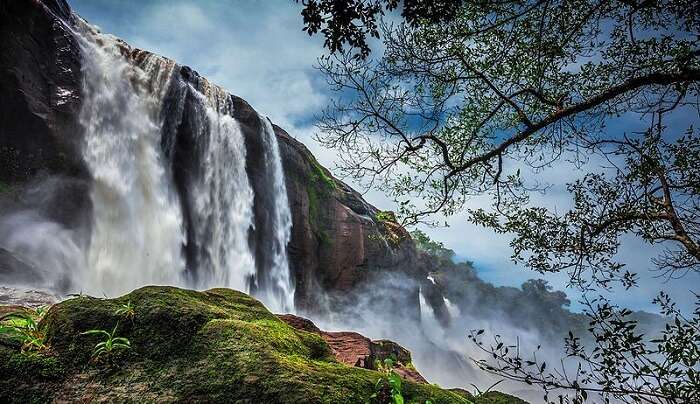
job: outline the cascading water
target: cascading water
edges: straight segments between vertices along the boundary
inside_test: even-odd
[[[197,262],[200,267],[209,271],[199,282],[203,287],[224,286],[247,291],[249,280],[255,273],[255,262],[248,245],[248,233],[253,223],[253,191],[249,183],[245,167],[246,157],[245,141],[239,124],[230,114],[230,107],[227,96],[219,92],[214,93],[212,97],[207,97],[189,84],[188,89],[197,101],[196,106],[201,112],[196,116],[203,118],[193,126],[197,129],[195,136],[201,156],[201,174],[191,183],[193,208],[191,219],[196,241],[199,245]]]
[[[265,201],[272,201],[264,208],[266,229],[255,229],[265,241],[265,264],[256,263],[255,254],[251,251],[250,236],[255,227],[254,191],[248,179],[245,135],[235,117],[231,95],[201,78],[183,79],[175,62],[130,47],[112,36],[102,34],[78,18],[76,35],[82,52],[83,78],[83,104],[79,118],[85,134],[84,157],[93,178],[91,197],[93,205],[92,231],[84,270],[74,282],[90,293],[114,295],[148,284],[180,285],[197,288],[229,287],[252,292],[275,311],[292,311],[294,289],[290,275],[286,249],[291,236],[292,222],[279,147],[271,122],[261,116],[259,134],[263,149],[263,166]],[[184,150],[187,169],[180,168],[176,179],[173,167],[181,129],[185,131],[188,145]]]
[[[158,120],[162,89],[149,91],[145,88],[151,77],[167,76],[170,72],[157,70],[163,65],[155,63],[151,64],[152,70],[147,72],[128,63],[120,51],[125,46],[113,37],[97,33],[88,25],[79,23],[78,38],[83,58],[83,101],[79,119],[85,135],[84,158],[93,176],[93,188],[91,192],[94,213],[92,234],[87,255],[87,269],[82,284],[88,291],[95,293],[117,294],[148,284],[179,284],[184,264],[181,254],[183,240],[182,219],[176,194],[164,166],[160,146],[160,125]]]
[[[267,276],[269,285],[263,291],[263,300],[279,311],[290,311],[294,306],[294,287],[290,275],[289,266],[286,249],[287,245],[291,238],[292,218],[287,195],[284,175],[277,138],[274,132],[272,125],[268,119],[260,117],[262,124],[262,133],[265,146],[265,160],[266,170],[272,178],[271,190],[274,200],[272,218],[273,239],[272,244],[272,265]]]

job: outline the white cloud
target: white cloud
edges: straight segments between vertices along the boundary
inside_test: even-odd
[[[326,102],[325,87],[316,77],[317,73],[313,67],[316,59],[322,52],[322,46],[317,38],[310,39],[303,31],[298,6],[291,2],[250,1],[240,2],[220,2],[204,1],[195,3],[180,1],[161,1],[134,5],[128,3],[112,13],[101,13],[90,8],[93,4],[76,1],[73,5],[84,17],[135,46],[166,56],[191,67],[210,80],[246,100],[258,110],[282,126],[288,127],[295,121],[306,119]],[[133,15],[129,25],[117,23],[120,19],[117,13]]]

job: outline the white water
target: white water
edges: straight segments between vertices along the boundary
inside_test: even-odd
[[[88,293],[112,296],[149,284],[176,285],[197,288],[228,287],[250,292],[250,282],[256,271],[255,259],[248,244],[248,234],[254,225],[254,193],[247,176],[245,139],[239,123],[233,118],[228,94],[204,80],[199,83],[200,91],[189,85],[188,90],[200,104],[200,109],[190,119],[198,121],[194,134],[200,163],[187,188],[192,201],[189,218],[197,253],[197,268],[186,268],[197,276],[187,278],[183,248],[186,242],[182,206],[161,147],[162,125],[160,115],[166,91],[176,65],[171,61],[152,55],[139,55],[138,67],[121,53],[131,49],[113,36],[101,34],[85,23],[79,22],[78,38],[83,58],[83,104],[79,119],[85,133],[83,156],[93,177],[93,188],[90,194],[93,205],[92,231],[83,271],[73,275],[75,283]],[[292,223],[278,143],[268,119],[261,118],[265,168],[273,191],[272,234],[272,268],[264,268],[266,279],[272,280],[256,294],[271,310],[292,311],[294,290],[289,271],[286,248],[291,236]]]
[[[32,286],[42,288],[56,288],[61,289],[67,286],[66,281],[70,278],[70,274],[83,272],[85,267],[84,256],[76,240],[76,234],[57,223],[49,220],[32,210],[15,212],[0,218],[0,248],[9,251],[19,260],[29,265],[38,272],[39,278]],[[18,284],[24,283],[22,279],[14,281]]]
[[[159,119],[162,91],[145,91],[148,84],[155,85],[168,81],[152,77],[168,76],[171,72],[155,71],[146,72],[128,63],[120,52],[120,43],[116,38],[94,32],[89,26],[81,26],[81,35],[77,35],[83,56],[83,101],[79,119],[85,131],[84,158],[92,174],[93,229],[87,254],[87,269],[78,282],[90,293],[116,295],[147,284],[180,284],[184,263],[181,253],[183,242],[182,218],[177,197],[165,167],[160,147],[160,124]],[[153,69],[161,68],[161,64],[151,63]]]
[[[227,114],[226,97],[216,93],[208,99],[192,86],[188,87],[199,101],[206,112],[206,124],[200,127],[202,132],[195,135],[204,150],[202,166],[203,173],[196,184],[192,184],[195,206],[192,219],[195,229],[197,240],[205,241],[200,254],[200,264],[208,273],[200,286],[207,287],[223,286],[248,291],[248,281],[255,273],[255,261],[247,243],[249,230],[253,225],[253,204],[254,196],[246,171],[246,151],[244,138],[239,124],[234,118]]]
[[[269,277],[272,281],[272,287],[265,290],[261,296],[264,302],[274,310],[280,312],[290,312],[294,306],[294,286],[290,277],[289,266],[286,249],[291,237],[292,218],[287,195],[284,174],[277,139],[272,126],[268,119],[261,117],[263,128],[263,140],[265,144],[265,161],[267,168],[267,172],[272,174],[274,203],[273,222],[274,236],[273,253],[273,264]]]

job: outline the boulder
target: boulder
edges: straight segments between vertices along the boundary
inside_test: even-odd
[[[375,390],[376,381],[383,375],[375,371],[346,365],[336,360],[328,343],[318,334],[293,328],[268,311],[261,303],[246,294],[226,289],[216,289],[200,292],[169,287],[145,287],[116,299],[79,296],[54,305],[39,324],[50,348],[39,352],[23,353],[16,347],[0,342],[0,402],[225,402],[258,403],[360,403],[368,401]],[[431,385],[406,381],[401,388],[406,402],[469,403],[467,398]],[[115,336],[128,338],[132,348],[95,359],[93,349],[102,337],[80,334],[91,329],[114,330]],[[120,314],[116,310],[128,303],[134,307],[133,317]]]
[[[289,314],[277,315],[283,321],[294,328],[320,335],[330,347],[335,358],[340,362],[351,366],[375,370],[379,370],[385,359],[391,359],[393,363],[393,370],[407,381],[426,384],[426,380],[413,366],[410,352],[397,343],[387,340],[379,340],[373,341],[357,332],[329,332],[320,330],[311,320]]]

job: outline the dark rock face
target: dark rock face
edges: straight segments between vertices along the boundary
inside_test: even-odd
[[[87,174],[79,154],[80,140],[77,118],[80,107],[80,55],[75,40],[61,20],[70,21],[70,10],[64,0],[47,0],[42,3],[36,0],[24,1],[5,1],[0,4],[0,93],[0,133],[2,142],[0,146],[0,180],[11,183],[28,180],[43,171],[81,176]]]
[[[81,82],[79,48],[70,31],[62,21],[70,21],[71,15],[70,9],[64,0],[0,1],[0,182],[1,188],[11,188],[12,192],[0,192],[0,209],[5,213],[31,208],[37,194],[43,202],[41,214],[48,220],[60,223],[68,229],[90,228],[89,175],[80,155],[81,137],[78,122]],[[42,281],[36,268],[32,268],[10,254],[0,254],[0,281],[5,283]],[[59,289],[67,285],[56,285]]]
[[[22,185],[40,178],[61,176],[69,186],[57,189],[59,202],[51,217],[72,228],[89,226],[90,198],[90,178],[80,153],[82,138],[78,120],[81,98],[81,72],[79,47],[67,26],[73,17],[65,0],[27,0],[23,1],[3,1],[0,5],[0,156],[0,182]],[[360,289],[372,283],[376,276],[388,273],[417,278],[425,276],[413,263],[416,257],[415,245],[405,230],[392,221],[377,219],[378,210],[363,200],[360,195],[321,167],[305,146],[294,139],[281,128],[274,126],[280,148],[293,222],[292,237],[288,247],[289,260],[296,289],[296,305],[308,311],[329,309],[318,303],[322,299],[332,307],[335,295],[346,295],[348,291]],[[187,120],[187,109],[193,107],[183,83],[197,84],[201,77],[189,67],[176,66],[176,77],[168,89],[162,117],[164,121],[162,147],[171,165],[172,174],[182,202],[184,221],[188,223],[188,182],[201,164],[193,150],[198,146],[191,135],[195,123]],[[261,122],[258,114],[242,99],[230,95],[231,111],[242,127],[246,141],[248,175],[255,192],[255,229],[251,231],[249,241],[258,266],[264,267],[269,259],[269,234],[271,203],[262,155]],[[197,268],[197,245],[189,234],[187,244],[183,247],[189,268]],[[149,53],[132,48],[127,56],[137,63]],[[254,283],[263,287],[267,279],[260,275]],[[417,290],[406,298],[417,305]]]
[[[57,197],[62,203],[51,204],[50,216],[71,227],[77,226],[74,215],[75,210],[89,208],[87,171],[79,152],[81,137],[77,120],[80,107],[80,52],[74,38],[61,20],[70,21],[70,10],[65,0],[47,0],[43,2],[34,0],[1,2],[0,8],[0,115],[0,181],[10,184],[34,182],[49,175],[60,175],[66,180],[57,192]]]

